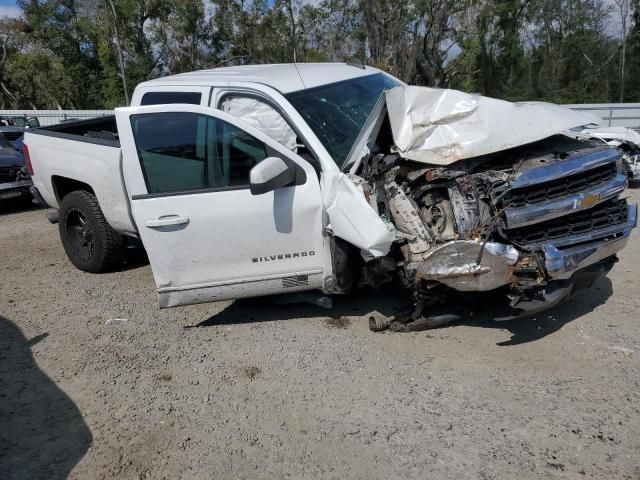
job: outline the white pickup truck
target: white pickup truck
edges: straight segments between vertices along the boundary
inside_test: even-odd
[[[406,287],[411,297],[412,310],[391,320],[394,331],[430,327],[455,318],[460,306],[487,297],[504,299],[508,317],[531,314],[557,304],[579,288],[587,287],[610,270],[636,224],[636,207],[619,198],[627,184],[618,149],[575,135],[594,118],[550,104],[506,102],[455,91],[411,87],[374,68],[345,64],[293,64],[221,68],[166,77],[138,85],[130,107],[116,109],[114,116],[27,131],[24,151],[36,198],[58,210],[59,234],[70,261],[84,271],[96,273],[119,267],[127,237],[139,238],[149,257],[161,307],[306,291],[339,294],[358,286],[395,282]],[[386,328],[390,322],[372,322],[372,329]]]

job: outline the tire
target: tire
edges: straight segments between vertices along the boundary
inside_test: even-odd
[[[117,268],[122,264],[124,255],[124,238],[113,229],[106,221],[95,195],[85,191],[75,191],[65,196],[61,203],[59,218],[59,231],[62,244],[69,259],[77,268],[83,271],[93,273],[100,273],[110,271]]]

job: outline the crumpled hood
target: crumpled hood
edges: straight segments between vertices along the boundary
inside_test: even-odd
[[[640,146],[640,133],[626,127],[615,126],[613,127],[606,127],[591,129],[583,129],[580,133],[593,138],[598,138],[610,144],[617,145],[621,143],[626,142]]]
[[[510,102],[454,90],[409,86],[400,86],[386,92],[386,103],[395,144],[395,151],[407,159],[437,165],[449,165],[460,160],[492,153],[537,141],[573,128],[601,123],[601,118],[594,114],[576,111],[558,105],[540,102]]]
[[[24,160],[23,155],[11,148],[6,147],[4,148],[0,148],[0,167],[11,167],[16,166],[20,167],[24,166]]]

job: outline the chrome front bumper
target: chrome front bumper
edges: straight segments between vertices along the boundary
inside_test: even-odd
[[[549,244],[542,247],[545,258],[545,267],[550,278],[556,280],[568,279],[577,271],[612,256],[625,247],[628,242],[632,230],[637,224],[637,205],[629,205],[627,223],[599,231],[591,232],[588,238],[572,238],[574,244],[578,243],[578,245],[560,249],[558,245]],[[579,243],[581,240],[587,243]],[[600,237],[596,241],[595,237]]]
[[[422,280],[437,281],[459,291],[489,291],[516,281],[514,268],[522,252],[510,245],[492,242],[484,244],[476,241],[458,240],[446,243],[434,249],[417,268],[416,277]],[[637,205],[627,205],[627,222],[580,235],[576,235],[555,242],[544,244],[539,247],[544,255],[544,266],[549,281],[568,280],[577,273],[613,256],[625,247],[629,239],[631,232],[637,223]],[[480,264],[476,263],[478,258],[482,258]]]

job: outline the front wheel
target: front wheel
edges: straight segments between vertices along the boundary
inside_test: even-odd
[[[80,270],[92,273],[101,273],[114,269],[121,265],[123,259],[124,247],[123,237],[114,230],[106,221],[95,195],[85,191],[76,191],[64,196],[61,205],[59,219],[59,231],[61,240],[66,253],[71,262]]]

